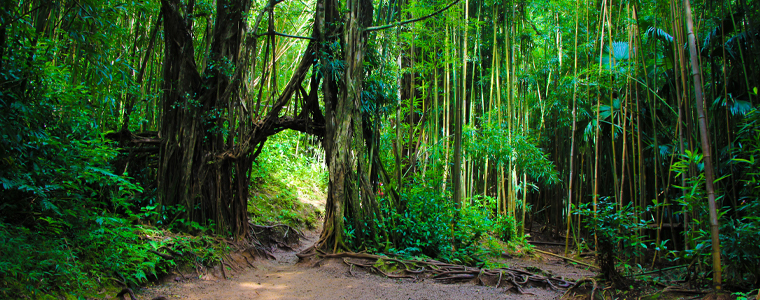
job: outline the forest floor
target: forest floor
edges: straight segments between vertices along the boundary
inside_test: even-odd
[[[137,295],[139,299],[152,299],[161,295],[169,299],[306,299],[439,299],[558,299],[565,291],[551,289],[545,286],[527,286],[522,294],[516,294],[513,290],[507,291],[505,287],[482,286],[470,282],[449,284],[440,283],[430,279],[415,280],[409,279],[394,279],[359,268],[351,269],[339,258],[322,260],[318,263],[312,260],[300,261],[296,254],[313,245],[319,237],[319,230],[305,232],[298,246],[291,249],[285,247],[273,248],[271,252],[275,259],[266,259],[246,253],[235,253],[224,272],[218,267],[200,272],[202,276],[195,272],[177,272],[167,277],[160,283],[142,288]],[[538,254],[532,257],[510,258],[501,258],[497,261],[511,267],[534,272],[538,271],[572,280],[593,276],[595,273],[552,256]],[[315,207],[324,207],[324,201],[299,198],[302,203]],[[557,253],[560,247],[540,246],[543,250]],[[533,238],[544,239],[544,234],[538,234]]]
[[[564,291],[557,291],[541,286],[532,286],[524,289],[525,294],[517,294],[512,291],[506,293],[505,288],[477,285],[473,283],[443,284],[430,279],[415,281],[411,279],[392,279],[357,268],[350,272],[348,266],[339,259],[324,260],[315,267],[313,262],[299,262],[296,254],[312,245],[318,239],[319,231],[306,232],[299,247],[292,249],[276,249],[272,253],[276,259],[272,260],[258,259],[249,264],[242,258],[235,258],[241,268],[227,268],[225,274],[213,271],[199,278],[195,275],[191,280],[180,274],[164,283],[144,288],[137,294],[140,299],[151,299],[158,296],[164,296],[170,299],[376,299],[558,299]],[[560,259],[548,255],[529,259],[523,258],[503,259],[504,263],[514,268],[535,270],[539,268],[544,272],[574,280],[594,275],[594,273],[573,265],[567,264]]]

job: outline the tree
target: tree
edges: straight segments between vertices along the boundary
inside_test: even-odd
[[[328,193],[325,214],[325,222],[320,239],[315,246],[324,250],[335,252],[340,249],[347,249],[343,241],[344,217],[350,217],[355,225],[361,225],[365,210],[373,210],[375,198],[367,177],[368,169],[363,133],[364,127],[360,112],[362,97],[364,51],[367,41],[367,33],[363,30],[371,25],[373,10],[372,2],[368,0],[347,0],[342,25],[342,50],[338,53],[331,52],[333,59],[340,59],[339,54],[343,55],[344,64],[340,81],[335,81],[335,73],[342,71],[331,67],[330,55],[321,57],[324,75],[323,92],[325,103],[325,116],[326,120],[324,145],[329,174]],[[331,34],[339,32],[340,28],[335,21],[341,19],[338,10],[340,3],[334,0],[324,0],[324,9],[317,13],[321,17],[314,26],[319,26],[321,44],[326,44]]]
[[[178,0],[162,0],[165,34],[163,111],[160,135],[162,139],[158,175],[158,186],[161,204],[165,208],[178,207],[178,213],[167,213],[174,218],[183,218],[190,222],[213,225],[221,233],[228,232],[237,237],[245,237],[248,232],[247,200],[250,181],[249,175],[252,164],[268,137],[285,129],[294,129],[322,136],[323,119],[318,108],[315,85],[308,96],[301,86],[314,60],[314,42],[309,44],[290,80],[270,106],[263,106],[251,96],[241,91],[240,84],[246,74],[249,60],[243,57],[243,46],[256,49],[258,37],[263,36],[273,39],[275,35],[272,10],[278,2],[270,1],[257,17],[254,28],[257,29],[263,15],[269,13],[270,22],[265,34],[247,33],[247,18],[252,2],[248,0],[218,0],[208,57],[204,66],[197,65],[193,37],[194,1],[184,5]],[[282,109],[296,92],[302,92],[304,102],[297,116],[282,116]]]
[[[243,41],[246,24],[244,17],[251,5],[250,0],[223,0],[218,2],[208,67],[200,73],[196,63],[192,32],[194,7],[192,2],[184,8],[179,0],[162,0],[162,12],[164,19],[165,40],[163,109],[161,133],[162,141],[158,177],[161,204],[165,207],[183,206],[187,220],[205,224],[207,220],[212,220],[220,232],[229,231],[237,236],[244,236],[247,232],[248,171],[252,163],[250,151],[244,152],[241,144],[243,126],[236,128],[232,122],[242,106],[233,99],[237,99],[240,67],[240,48]]]

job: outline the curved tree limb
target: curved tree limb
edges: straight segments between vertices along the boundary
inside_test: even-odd
[[[271,35],[273,35],[285,37],[298,39],[315,40],[315,38],[311,37],[299,36],[282,33],[272,30],[267,32],[259,34],[256,34],[257,37]]]
[[[390,24],[380,26],[376,26],[365,28],[363,32],[368,32],[387,29],[407,24],[424,20],[439,14],[445,11],[454,5],[460,2],[460,0],[456,0],[449,4],[445,7],[431,14],[418,18],[397,22]]]

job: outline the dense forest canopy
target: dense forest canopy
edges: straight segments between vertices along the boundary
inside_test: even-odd
[[[3,0],[0,15],[0,201],[0,290],[3,294],[73,292],[95,282],[72,283],[67,279],[102,273],[131,285],[142,283],[168,268],[146,251],[159,249],[140,240],[150,228],[250,239],[251,187],[256,185],[257,159],[280,132],[297,131],[294,155],[322,157],[327,170],[327,197],[322,234],[314,249],[326,252],[359,251],[430,257],[463,264],[476,264],[478,248],[484,238],[524,241],[533,224],[548,225],[555,236],[566,238],[565,253],[597,250],[603,273],[613,281],[635,266],[699,263],[693,272],[719,289],[724,281],[736,286],[758,285],[760,258],[759,154],[760,19],[758,1],[643,0],[639,1],[517,1],[246,0],[78,1]],[[77,264],[106,259],[91,271]]]

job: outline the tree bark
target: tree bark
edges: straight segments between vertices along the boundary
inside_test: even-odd
[[[228,232],[237,237],[246,236],[248,231],[247,217],[248,175],[252,160],[251,154],[229,155],[228,151],[234,149],[237,131],[232,129],[236,125],[226,119],[235,115],[237,104],[231,99],[236,99],[239,81],[234,79],[233,71],[237,66],[246,25],[245,18],[251,4],[251,0],[230,0],[217,2],[217,16],[214,28],[209,67],[200,74],[195,61],[192,27],[186,14],[192,11],[192,4],[184,8],[185,14],[181,13],[181,3],[177,0],[162,0],[165,36],[164,84],[162,126],[160,136],[163,140],[161,147],[158,180],[159,197],[163,209],[176,208],[164,212],[170,217],[169,222],[180,219],[214,227],[219,234]]]
[[[342,51],[345,67],[341,82],[334,82],[334,70],[330,69],[329,57],[322,57],[324,78],[323,89],[326,117],[324,146],[329,174],[328,193],[326,207],[324,229],[315,247],[332,253],[347,249],[343,234],[345,226],[344,217],[348,216],[356,233],[361,233],[363,228],[355,228],[362,226],[361,218],[363,210],[371,209],[374,198],[374,194],[365,175],[367,167],[363,136],[363,121],[360,113],[363,78],[364,51],[367,37],[363,29],[368,27],[372,19],[372,2],[368,0],[348,0],[344,17]],[[324,11],[318,12],[318,25],[321,35],[320,40],[324,41],[331,35],[326,33],[337,31],[332,21],[338,18],[337,8],[340,4],[333,0],[325,0]]]

